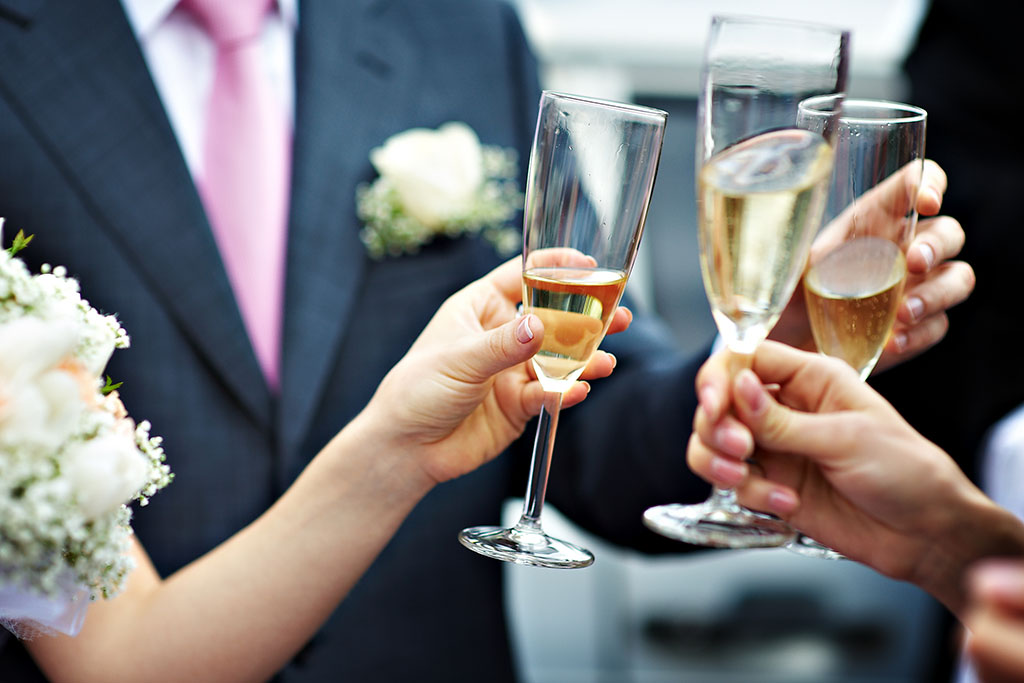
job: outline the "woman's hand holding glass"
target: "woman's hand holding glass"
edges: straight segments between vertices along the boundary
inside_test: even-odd
[[[718,353],[707,362],[696,378],[700,401],[687,454],[690,469],[712,483],[734,487],[746,506],[775,514],[836,550],[890,577],[910,581],[936,596],[955,612],[962,613],[965,603],[963,578],[968,565],[983,557],[1009,554],[1024,555],[1024,525],[975,487],[949,456],[914,430],[887,401],[859,379],[857,372],[841,361],[767,341],[757,349],[752,367],[730,380],[726,357]]]
[[[545,393],[529,360],[542,346],[546,327],[538,315],[515,316],[522,296],[522,263],[518,256],[447,299],[401,361],[384,378],[360,419],[369,421],[392,453],[403,453],[415,446],[425,481],[429,486],[464,474],[500,454],[524,430],[526,423],[540,412]],[[614,356],[599,350],[593,354],[580,379],[594,379],[609,376],[615,364]],[[585,380],[569,386],[562,403],[566,407],[580,403],[590,390]],[[614,334],[627,328],[633,315],[626,307],[616,308],[607,333]]]
[[[590,565],[595,557],[586,549],[548,535],[542,529],[541,518],[557,426],[565,392],[571,388],[605,334],[627,282],[641,238],[660,157],[667,113],[647,107],[546,91],[542,94],[529,168],[525,201],[522,276],[524,311],[541,318],[550,333],[531,362],[546,392],[539,418],[521,517],[512,527],[480,526],[462,529],[458,541],[475,552],[504,561],[555,568],[582,568]]]

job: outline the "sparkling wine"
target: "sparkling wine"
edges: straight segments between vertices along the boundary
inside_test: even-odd
[[[545,335],[541,350],[532,359],[545,391],[565,391],[579,376],[603,337],[626,284],[626,274],[620,271],[600,269],[553,267],[531,268],[524,273],[524,311],[540,317],[545,326]]]
[[[839,246],[809,268],[804,278],[804,288],[812,332],[819,351],[827,355],[840,358],[856,369],[863,378],[870,374],[881,353],[894,325],[905,282],[906,260],[899,246],[888,240],[876,237],[861,237]]]
[[[699,230],[702,274],[713,314],[724,339],[737,351],[751,352],[771,329],[794,290],[805,265],[811,241],[821,221],[832,165],[832,150],[820,135],[800,129],[784,129],[759,135],[727,148],[710,159],[699,174]]]

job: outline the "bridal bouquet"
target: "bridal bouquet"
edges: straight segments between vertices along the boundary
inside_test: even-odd
[[[109,378],[102,380],[105,367],[114,349],[128,347],[129,337],[113,315],[102,315],[80,296],[78,283],[61,267],[44,267],[34,276],[15,254],[28,242],[20,233],[10,249],[0,251],[0,622],[22,637],[37,631],[78,633],[88,600],[115,595],[132,566],[127,552],[131,534],[129,501],[142,503],[171,480],[159,437],[150,436],[148,422],[134,423],[126,413]]]

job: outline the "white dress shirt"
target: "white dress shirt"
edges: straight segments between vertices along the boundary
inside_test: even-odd
[[[126,15],[139,43],[189,169],[195,179],[201,176],[207,104],[213,84],[216,54],[215,45],[204,29],[190,13],[177,8],[178,0],[121,0]],[[277,8],[268,15],[261,40],[266,59],[267,78],[278,95],[290,121],[294,121],[294,37],[298,21],[298,0],[277,0]]]

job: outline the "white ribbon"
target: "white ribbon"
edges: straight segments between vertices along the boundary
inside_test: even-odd
[[[21,586],[4,583],[0,583],[0,624],[9,630],[19,639],[27,640],[40,635],[51,635],[62,633],[71,636],[77,635],[82,627],[90,601],[88,589],[73,581],[69,571],[60,581],[60,591],[56,597],[45,596]]]

